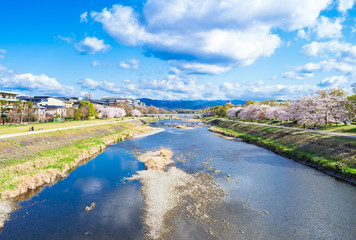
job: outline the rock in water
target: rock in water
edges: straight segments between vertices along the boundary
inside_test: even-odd
[[[89,211],[93,209],[95,207],[95,203],[93,203],[89,206],[86,206],[85,209],[85,211]]]

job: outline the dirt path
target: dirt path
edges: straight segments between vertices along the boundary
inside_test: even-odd
[[[326,131],[319,130],[305,129],[290,127],[281,126],[269,125],[260,123],[250,122],[245,122],[237,120],[234,120],[222,118],[217,118],[220,120],[235,122],[240,123],[246,124],[257,125],[268,127],[280,128],[291,129],[295,130],[311,132],[315,133],[319,133],[336,136],[351,138],[356,138],[356,135],[347,134],[334,132]]]
[[[0,135],[0,139],[10,138],[15,137],[29,135],[42,133],[58,131],[63,130],[79,128],[95,126],[109,124],[113,124],[117,123],[128,122],[138,120],[136,119],[128,119],[130,120],[125,120],[112,122],[108,122],[92,124],[79,126],[74,126],[70,127],[51,129],[45,130],[31,131],[33,132],[18,133],[12,134]]]

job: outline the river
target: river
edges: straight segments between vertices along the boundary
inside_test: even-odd
[[[97,156],[86,164],[79,167],[66,178],[51,186],[46,187],[28,200],[18,202],[19,208],[13,212],[0,233],[0,239],[145,239],[147,232],[144,221],[145,211],[145,198],[142,194],[140,181],[127,181],[124,177],[131,177],[144,168],[143,163],[136,160],[135,153],[166,147],[172,150],[177,168],[191,174],[201,171],[208,173],[226,194],[223,201],[209,210],[210,218],[206,222],[191,217],[184,209],[189,203],[171,212],[170,217],[165,219],[165,226],[171,228],[163,238],[170,239],[344,239],[356,239],[356,187],[331,177],[316,170],[275,154],[265,149],[233,139],[220,136],[208,131],[207,127],[188,129],[179,129],[162,125],[165,131],[141,138],[127,140],[108,147],[106,151]],[[96,207],[87,212],[83,210],[93,202]]]

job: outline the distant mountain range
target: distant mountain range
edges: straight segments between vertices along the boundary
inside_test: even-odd
[[[148,106],[152,105],[159,108],[172,109],[170,110],[185,109],[192,109],[192,110],[209,108],[212,107],[219,105],[224,105],[229,102],[230,102],[235,105],[240,104],[244,104],[245,102],[246,101],[238,100],[156,100],[145,98],[141,98],[140,101],[143,102]]]

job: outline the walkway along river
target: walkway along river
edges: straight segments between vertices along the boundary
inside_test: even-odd
[[[167,180],[171,171],[193,179],[189,186],[180,186],[166,185],[167,191],[184,191],[188,188],[201,194],[204,201],[193,194],[182,195],[177,204],[167,211],[162,219],[165,231],[159,237],[167,239],[348,239],[356,239],[356,188],[353,186],[286,158],[277,155],[265,149],[230,138],[223,137],[208,131],[207,127],[180,129],[172,127],[163,127],[165,131],[141,138],[127,140],[108,147],[106,151],[73,172],[65,179],[45,188],[27,201],[18,202],[18,209],[11,213],[10,220],[6,222],[0,234],[0,239],[131,239],[159,238],[150,232],[146,221],[151,215],[146,203],[154,196],[146,195],[148,186],[137,176],[144,168],[144,164],[134,157],[163,147],[172,150],[175,165],[160,174]],[[162,203],[170,202],[172,197],[160,188],[162,194],[166,194],[168,200]],[[83,209],[95,202],[95,207],[88,211]],[[193,209],[201,210],[201,204],[205,204],[204,213]],[[163,183],[157,178],[157,184]]]

